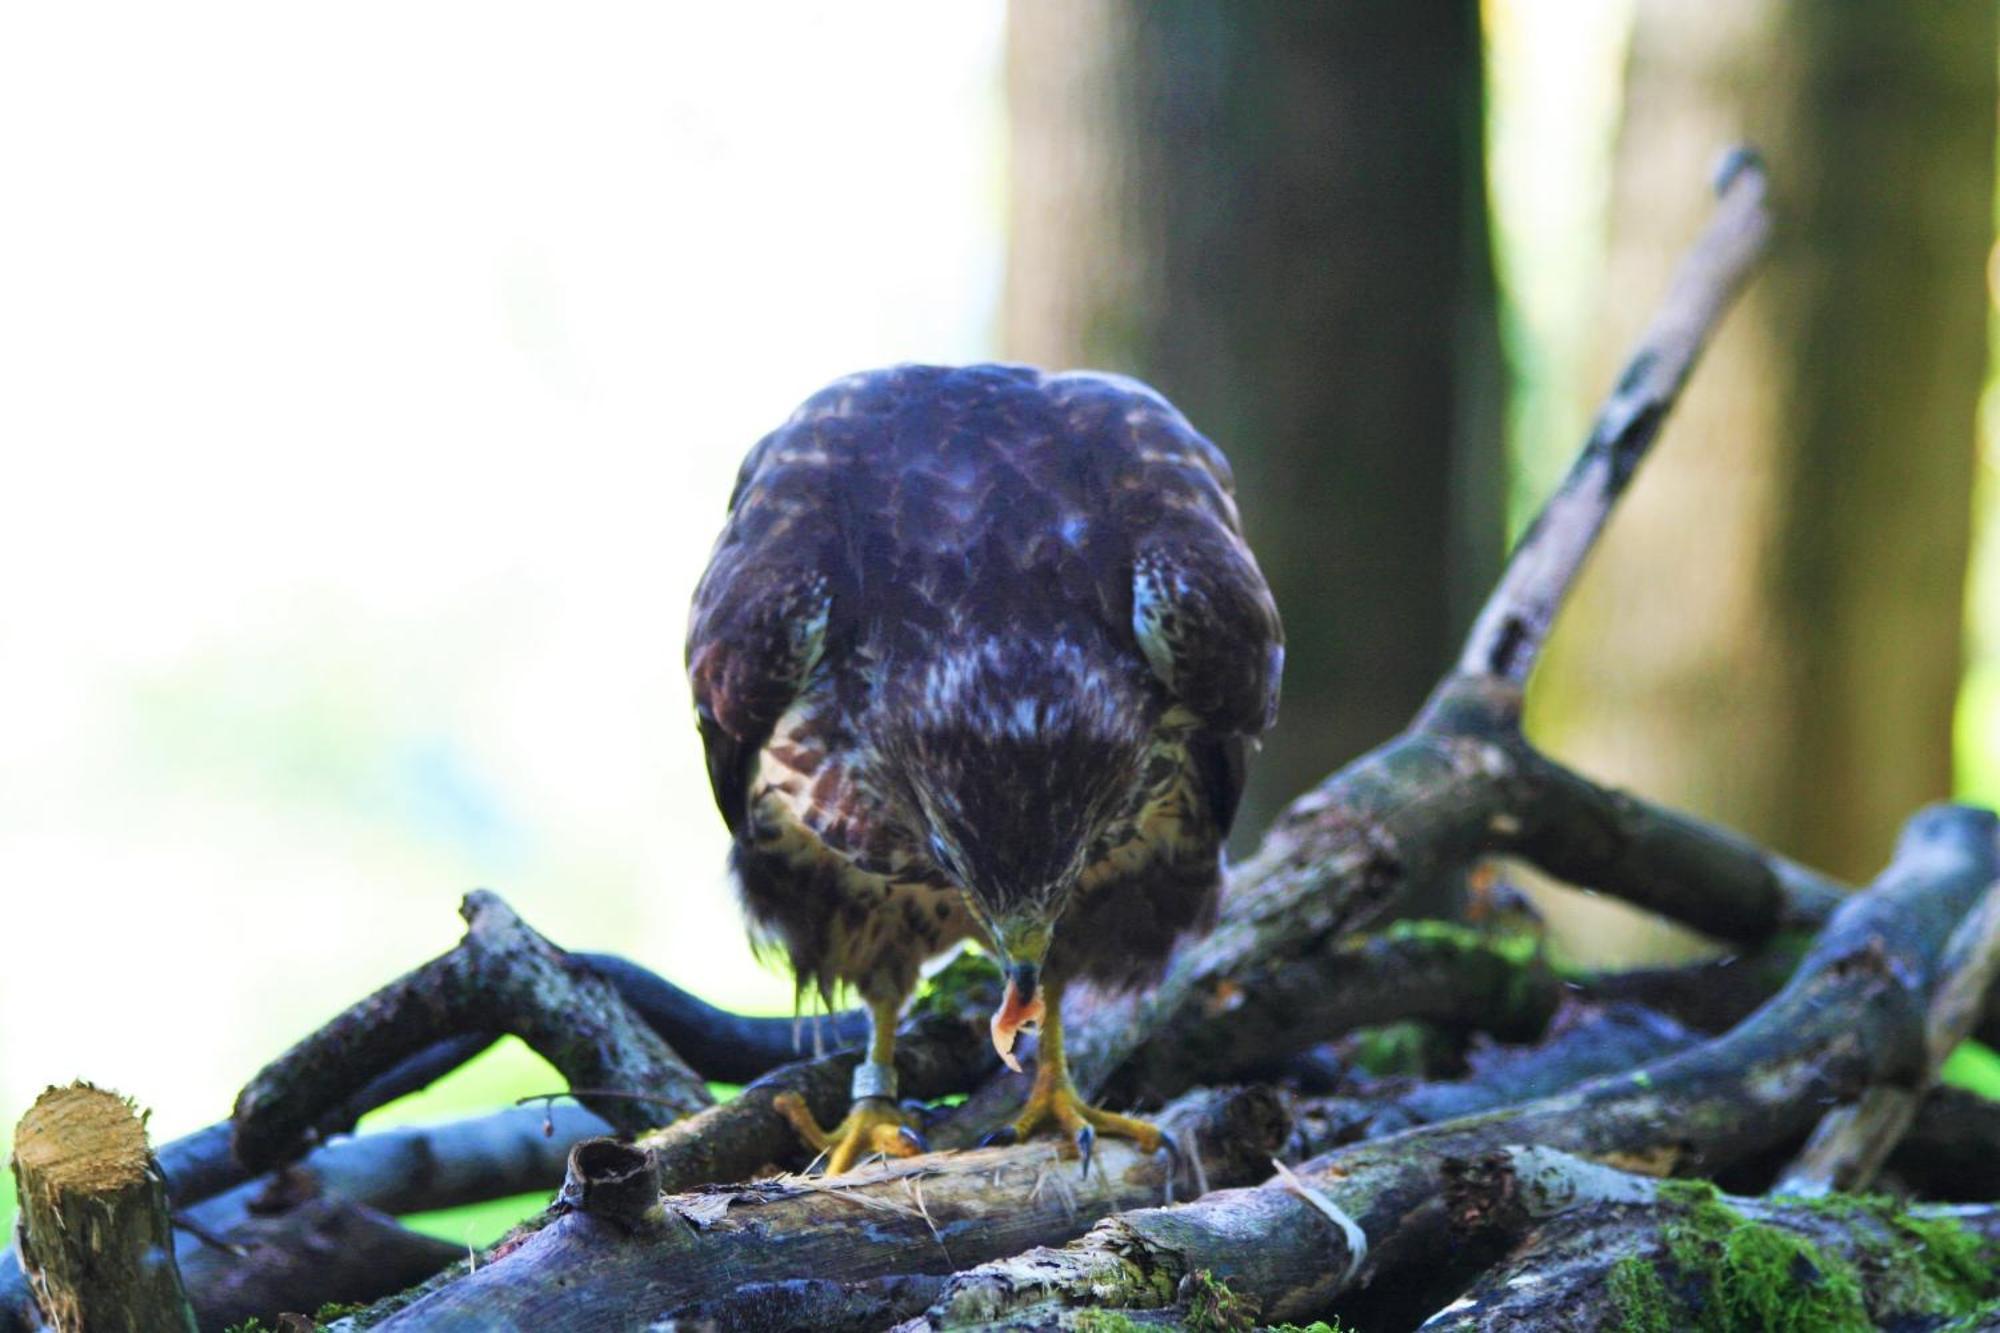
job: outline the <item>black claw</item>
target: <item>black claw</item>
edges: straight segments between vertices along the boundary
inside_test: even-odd
[[[993,1131],[980,1140],[979,1147],[1009,1146],[1019,1142],[1019,1134],[1015,1126],[1007,1125]]]
[[[903,1141],[913,1147],[917,1153],[927,1153],[931,1150],[927,1140],[921,1131],[911,1125],[904,1125],[900,1127],[899,1134]]]
[[[1175,1188],[1184,1160],[1177,1142],[1172,1135],[1162,1131],[1160,1135],[1161,1141],[1160,1147],[1167,1155],[1165,1179],[1165,1203],[1172,1204],[1175,1200]]]
[[[1081,1177],[1087,1180],[1094,1152],[1095,1129],[1086,1123],[1078,1131],[1075,1137],[1075,1142],[1081,1158]]]

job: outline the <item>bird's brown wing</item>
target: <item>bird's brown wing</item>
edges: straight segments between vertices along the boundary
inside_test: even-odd
[[[748,456],[732,497],[729,519],[694,598],[687,645],[689,675],[713,793],[732,834],[740,832],[756,758],[780,718],[802,689],[822,654],[833,598],[823,547],[810,530],[824,525],[817,515],[800,508],[794,487],[771,487],[764,476],[775,435]]]
[[[1275,605],[1246,545],[1234,531],[1204,513],[1175,513],[1139,539],[1134,561],[1133,630],[1150,667],[1169,693],[1215,731],[1247,737],[1262,734],[1275,720],[1283,658],[1282,632]]]
[[[1187,744],[1220,836],[1231,829],[1245,781],[1247,749],[1276,719],[1284,654],[1282,624],[1269,588],[1241,534],[1233,497],[1233,478],[1222,455],[1169,408],[1135,422],[1149,475],[1152,510],[1135,524],[1131,571],[1131,631],[1153,674],[1170,696],[1203,724]]]

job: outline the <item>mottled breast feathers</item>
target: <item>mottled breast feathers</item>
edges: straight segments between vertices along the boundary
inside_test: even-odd
[[[759,759],[777,734],[797,807],[829,849],[887,878],[936,879],[906,829],[883,828],[869,808],[886,781],[871,719],[924,680],[935,698],[947,648],[1000,640],[1083,654],[1090,687],[1169,740],[1159,751],[1186,755],[1212,847],[1226,831],[1241,791],[1244,746],[1273,721],[1283,656],[1279,616],[1241,534],[1225,457],[1152,390],[1122,377],[988,365],[953,368],[911,365],[849,377],[824,389],[749,453],[731,500],[728,520],[695,598],[687,648],[690,675],[715,798],[741,847],[756,840],[753,791],[774,770]],[[805,908],[772,922],[803,966],[797,934],[818,928]],[[745,882],[754,915],[773,915]]]

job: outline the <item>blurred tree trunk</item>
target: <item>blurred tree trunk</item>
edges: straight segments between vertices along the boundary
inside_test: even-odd
[[[1637,8],[1616,166],[1602,346],[1607,377],[1703,207],[1677,187],[1730,140],[1747,137],[1766,153],[1777,193],[1780,231],[1771,263],[1728,324],[1565,616],[1535,693],[1533,723],[1543,741],[1594,774],[1727,822],[1825,869],[1856,878],[1885,856],[1908,809],[1948,794],[1976,450],[1975,415],[1987,368],[1987,257],[1993,241],[1997,14],[1993,4],[1783,3],[1779,0],[1641,0]]]
[[[1040,365],[1124,370],[1154,383],[1232,456],[1249,534],[1284,614],[1290,647],[1280,725],[1254,769],[1248,827],[1347,758],[1395,733],[1415,711],[1497,568],[1501,542],[1501,368],[1485,211],[1482,55],[1476,3],[1297,5],[1271,0],[1013,0],[1007,78],[1012,120],[1011,246],[1004,304],[1004,353]]]

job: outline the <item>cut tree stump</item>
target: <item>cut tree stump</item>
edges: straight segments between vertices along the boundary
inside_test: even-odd
[[[130,1102],[111,1092],[79,1083],[45,1091],[18,1124],[13,1159],[20,1206],[21,1252],[43,1315],[59,1333],[193,1333],[197,1326],[176,1265],[164,1181],[148,1146],[143,1119]]]

